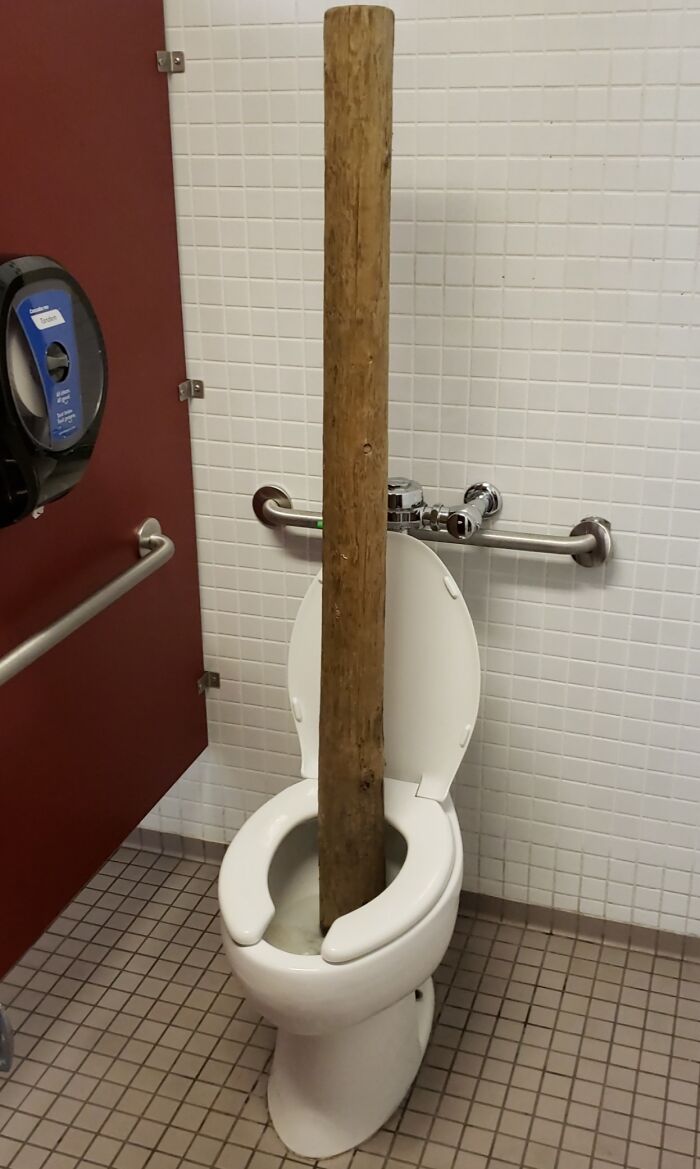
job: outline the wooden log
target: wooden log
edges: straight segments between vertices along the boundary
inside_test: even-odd
[[[325,261],[324,284],[323,583],[319,777],[319,860],[321,929],[325,932],[334,920],[375,898],[385,887],[383,780],[384,762],[383,723],[384,625],[386,545],[390,186],[394,12],[384,7],[354,5],[327,10],[324,25],[325,79]]]

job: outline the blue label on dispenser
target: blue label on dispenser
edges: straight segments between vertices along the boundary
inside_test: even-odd
[[[33,356],[45,399],[48,414],[50,441],[64,446],[71,437],[78,438],[82,432],[82,400],[77,340],[75,334],[71,293],[65,289],[55,288],[28,294],[15,305],[15,311]]]

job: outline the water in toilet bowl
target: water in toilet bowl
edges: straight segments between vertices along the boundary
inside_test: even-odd
[[[299,955],[315,955],[320,953],[323,940],[319,923],[319,894],[317,826],[315,821],[309,821],[298,826],[283,840],[276,853],[269,871],[269,890],[275,906],[275,914],[264,936],[266,942],[286,952]],[[387,883],[391,883],[403,864],[406,853],[406,844],[400,833],[387,824],[386,846],[387,864]]]
[[[264,936],[264,940],[277,948],[293,954],[302,955],[315,955],[320,953],[323,939],[319,923],[319,906],[318,883],[316,881],[316,890],[309,895],[301,896],[292,901],[286,901],[284,912],[277,911]]]

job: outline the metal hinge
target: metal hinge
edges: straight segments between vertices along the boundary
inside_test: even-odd
[[[219,672],[206,670],[198,680],[197,685],[198,693],[202,695],[206,694],[209,690],[221,688],[221,680]]]
[[[0,1072],[10,1072],[14,1054],[14,1037],[12,1028],[6,1011],[0,1003]]]
[[[178,385],[178,395],[181,402],[194,399],[200,399],[204,398],[204,384],[202,380],[194,379],[187,379]]]
[[[184,73],[185,69],[185,55],[183,51],[178,51],[161,50],[156,52],[157,68],[159,72],[167,74]]]

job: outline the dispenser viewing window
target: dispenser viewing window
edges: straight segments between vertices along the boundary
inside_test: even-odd
[[[105,346],[97,318],[85,292],[70,273],[47,257],[29,256],[0,263],[0,527],[14,523],[70,491],[82,478],[95,446],[105,404],[107,377]]]

